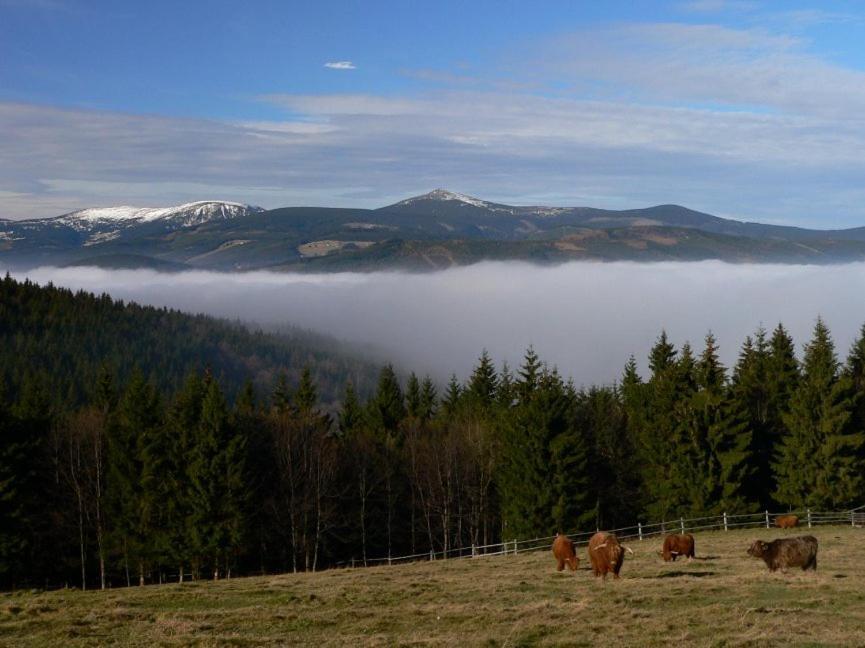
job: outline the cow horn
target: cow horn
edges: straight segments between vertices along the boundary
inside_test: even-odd
[[[597,550],[607,546],[607,545],[606,541],[605,543],[592,548],[592,550]]]
[[[635,555],[633,551],[628,547],[624,547],[627,551],[631,553],[631,555]]]
[[[669,552],[674,555],[679,555],[680,552],[674,551]]]

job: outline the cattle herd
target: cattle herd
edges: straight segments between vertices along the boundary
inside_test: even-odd
[[[774,540],[770,542],[755,540],[747,552],[750,556],[763,559],[770,571],[780,570],[784,573],[790,567],[799,567],[803,570],[816,570],[818,543],[815,537],[809,535]],[[633,554],[632,550],[622,545],[614,533],[599,531],[590,538],[587,549],[589,561],[594,576],[606,579],[607,574],[613,574],[613,578],[618,578],[627,551]],[[693,534],[668,534],[664,539],[659,554],[665,562],[672,562],[681,556],[690,561],[695,557],[695,542]],[[557,564],[557,570],[561,572],[567,566],[570,571],[577,571],[580,560],[576,553],[576,544],[567,536],[558,532],[551,547]],[[776,527],[785,529],[798,527],[798,517],[794,515],[786,515],[775,518]]]

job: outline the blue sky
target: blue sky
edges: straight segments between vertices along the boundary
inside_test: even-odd
[[[377,206],[440,186],[502,202],[631,207],[673,202],[733,218],[826,227],[865,225],[865,49],[865,11],[855,2],[805,4],[743,0],[696,0],[677,2],[168,2],[129,3],[58,0],[0,0],[0,218],[51,216],[84,206],[118,204],[157,205],[212,198],[253,202],[268,207],[299,204]]]

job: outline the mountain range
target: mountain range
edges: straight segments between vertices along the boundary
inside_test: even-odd
[[[865,227],[837,230],[818,230],[725,219],[676,205],[660,205],[641,209],[613,210],[585,207],[517,206],[495,203],[438,188],[431,192],[376,209],[290,207],[268,210],[256,206],[220,201],[205,201],[164,208],[115,207],[86,209],[51,218],[0,221],[0,264],[19,269],[41,265],[91,265],[120,268],[151,268],[168,272],[193,268],[227,271],[263,269],[321,271],[377,270],[382,269],[434,270],[486,260],[519,260],[549,264],[575,260],[624,260],[645,261],[718,259],[731,262],[825,263],[865,260]]]

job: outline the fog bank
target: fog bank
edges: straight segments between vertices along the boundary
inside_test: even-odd
[[[41,268],[25,273],[34,281],[107,293],[126,300],[259,322],[265,325],[289,323],[380,348],[396,364],[443,380],[452,372],[466,376],[484,347],[500,362],[518,365],[526,347],[532,343],[541,357],[581,384],[615,381],[632,352],[645,370],[645,356],[662,328],[677,345],[689,340],[698,349],[709,329],[718,337],[724,363],[733,365],[744,337],[761,325],[771,329],[781,320],[794,336],[798,351],[809,336],[816,317],[821,314],[831,329],[842,360],[865,318],[865,263],[830,266],[734,265],[717,262],[644,264],[624,263],[572,263],[551,268],[517,263],[487,263],[430,274],[354,273],[316,275],[261,272],[229,274],[196,271],[177,274],[85,268]]]

